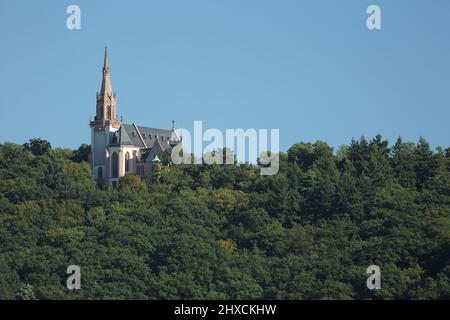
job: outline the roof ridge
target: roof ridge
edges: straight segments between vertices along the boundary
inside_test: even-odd
[[[138,127],[134,122],[133,125],[137,133],[145,148],[147,148],[147,145],[140,132]]]
[[[138,127],[140,131],[149,130],[155,130],[160,131],[171,132],[171,130],[169,129],[158,128],[152,127],[148,127],[140,125],[133,123],[131,124],[123,123],[123,125],[130,126],[132,127],[137,126],[137,129]]]
[[[165,149],[158,138],[157,137],[155,143],[156,143],[160,146],[161,150],[165,150]]]

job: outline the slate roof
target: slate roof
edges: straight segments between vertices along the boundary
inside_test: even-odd
[[[164,150],[165,149],[170,146],[169,142],[172,136],[172,131],[163,129],[154,128],[150,128],[137,125],[132,124],[128,124],[122,123],[120,128],[117,132],[112,142],[113,145],[128,145],[136,147],[143,148],[151,149],[155,142],[157,138],[160,143]],[[142,141],[143,140],[145,141],[145,146]],[[138,132],[136,129],[137,126]]]

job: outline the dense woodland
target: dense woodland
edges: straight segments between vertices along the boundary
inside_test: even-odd
[[[272,176],[260,176],[258,168],[248,165],[171,165],[167,157],[145,181],[133,175],[124,176],[118,189],[100,189],[95,186],[87,159],[90,148],[84,144],[77,150],[53,149],[48,141],[33,139],[23,145],[0,143],[0,299],[450,299],[450,149],[431,150],[424,138],[415,143],[403,142],[400,138],[393,146],[378,136],[371,140],[359,139],[334,151],[324,142],[296,144],[280,156],[280,172]],[[66,288],[67,267],[73,264],[81,267],[82,289],[70,291]],[[366,288],[367,267],[374,264],[381,267],[382,289],[370,291]]]

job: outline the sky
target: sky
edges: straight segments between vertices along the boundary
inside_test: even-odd
[[[117,94],[118,113],[124,121],[150,127],[170,128],[173,119],[178,127],[192,129],[194,120],[202,120],[204,128],[280,129],[280,148],[285,151],[296,142],[325,141],[335,148],[363,135],[369,139],[379,134],[393,143],[399,135],[405,140],[417,141],[422,135],[434,146],[450,146],[450,1],[446,0],[304,0],[149,0],[110,1],[102,0],[40,1],[0,0],[0,142],[23,143],[34,137],[46,139],[57,147],[77,148],[81,143],[90,143],[89,118],[95,114],[95,93],[100,90],[104,45],[108,46],[112,85]],[[366,9],[373,3],[381,8],[382,30],[368,30]],[[66,27],[67,7],[74,4],[81,8],[81,30],[70,30]]]

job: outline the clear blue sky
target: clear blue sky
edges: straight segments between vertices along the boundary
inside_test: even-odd
[[[89,117],[95,113],[95,93],[100,89],[103,48],[106,43],[109,49],[113,88],[117,93],[119,114],[128,122],[135,122],[145,126],[170,128],[172,118],[178,126],[190,129],[194,120],[203,120],[206,128],[280,128],[281,150],[287,150],[294,142],[323,140],[336,147],[362,135],[370,138],[379,133],[393,142],[398,135],[415,142],[421,134],[434,146],[450,146],[450,0],[370,0],[279,0],[208,0],[110,1],[102,0],[40,1],[0,0],[0,141],[23,143],[32,137],[42,137],[56,146],[74,148],[83,143],[90,143]],[[369,31],[366,27],[366,8],[371,4],[378,4],[382,10],[382,31]],[[69,31],[66,27],[66,7],[74,3],[81,7],[82,30]]]

